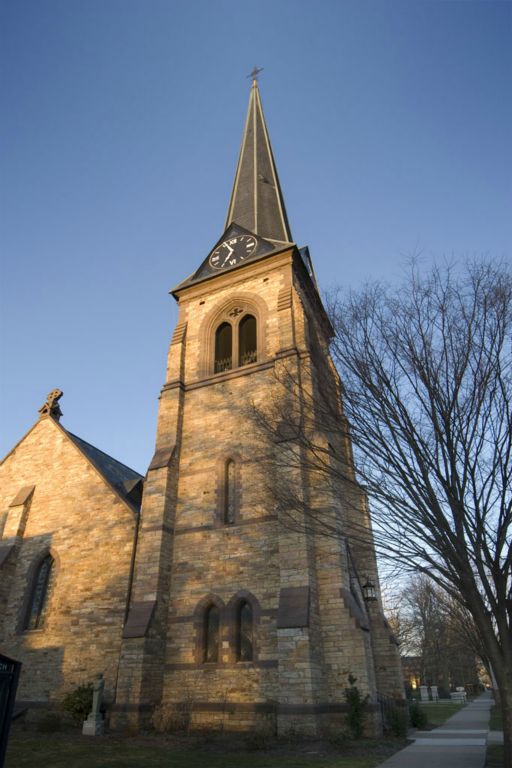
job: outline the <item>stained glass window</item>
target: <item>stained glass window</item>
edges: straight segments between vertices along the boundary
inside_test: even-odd
[[[214,369],[215,373],[231,369],[232,367],[232,328],[230,324],[226,322],[224,322],[217,328],[215,336],[215,364]]]
[[[54,560],[49,553],[41,562],[36,572],[33,584],[30,604],[24,628],[29,630],[38,629],[43,626],[46,615],[48,603],[48,599],[51,588]]]
[[[238,661],[253,661],[253,611],[251,605],[245,601],[239,606],[238,621]]]
[[[235,465],[232,460],[228,460],[225,467],[225,478],[224,501],[224,524],[233,524],[235,521]]]
[[[256,319],[254,316],[247,314],[242,319],[239,325],[238,331],[239,337],[239,365],[243,366],[257,361],[257,338]]]
[[[205,612],[205,622],[204,627],[205,631],[204,654],[204,662],[217,662],[219,655],[219,632],[220,620],[219,609],[213,605]]]

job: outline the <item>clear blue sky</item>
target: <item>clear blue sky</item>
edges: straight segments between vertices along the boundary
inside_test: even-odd
[[[153,452],[158,394],[164,378],[167,347],[177,315],[168,290],[196,268],[222,233],[241,138],[250,85],[245,76],[255,64],[265,67],[259,83],[293,234],[299,245],[309,244],[321,285],[359,285],[371,278],[398,281],[407,255],[421,250],[427,260],[482,254],[510,260],[512,248],[511,181],[512,105],[512,6],[510,2],[314,0],[2,0],[0,8],[1,104],[1,354],[2,406],[0,454],[7,452],[35,420],[47,393],[56,386],[63,390],[63,425],[143,473]]]

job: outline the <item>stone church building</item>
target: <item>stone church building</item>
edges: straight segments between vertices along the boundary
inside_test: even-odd
[[[265,437],[242,404],[250,402],[262,408],[279,401],[279,375],[292,370],[295,380],[290,410],[298,413],[322,391],[343,419],[339,382],[328,351],[332,328],[319,296],[308,248],[298,248],[291,234],[256,81],[252,85],[241,150],[223,234],[197,270],[172,291],[180,314],[170,342],[166,379],[161,391],[155,451],[145,478],[70,432],[60,421],[59,390],[51,392],[34,425],[0,464],[0,652],[23,662],[17,699],[33,707],[46,707],[102,672],[111,727],[137,726],[185,715],[193,726],[239,730],[264,727],[280,733],[293,729],[310,735],[341,723],[347,710],[345,691],[350,673],[369,697],[375,730],[379,730],[379,697],[404,698],[398,650],[383,614],[373,549],[350,540],[353,521],[371,535],[365,495],[340,483],[326,483],[307,467],[286,467],[279,457],[295,438],[292,431]],[[269,475],[277,486],[290,480],[313,514],[328,494],[338,537],[326,537],[317,528],[286,525],[282,506],[273,498]],[[327,433],[319,416],[313,432],[346,467],[352,467],[350,441]]]

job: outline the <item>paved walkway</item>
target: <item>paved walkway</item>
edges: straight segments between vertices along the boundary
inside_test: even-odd
[[[489,711],[494,702],[489,692],[486,692],[447,720],[443,725],[431,731],[416,731],[413,735],[414,743],[399,752],[383,763],[379,768],[448,768],[483,768],[485,763],[486,747],[488,736]]]

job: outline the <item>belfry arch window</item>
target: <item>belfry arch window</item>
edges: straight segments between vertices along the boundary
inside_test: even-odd
[[[254,629],[254,620],[252,607],[248,601],[244,600],[239,605],[237,614],[236,633],[236,652],[238,661],[252,661],[254,654],[254,643],[253,639]]]
[[[23,628],[27,630],[41,629],[45,621],[52,584],[54,572],[54,558],[48,553],[39,564],[35,572],[30,594],[28,607]]]
[[[242,318],[238,327],[239,351],[239,365],[241,366],[256,362],[257,358],[257,334],[256,319],[253,315],[247,314]]]
[[[204,616],[204,648],[203,661],[210,663],[218,662],[219,656],[220,610],[216,605],[211,605],[207,609]]]
[[[243,315],[238,322],[238,317],[244,312],[241,308],[235,308],[230,314],[234,319],[233,326],[230,322],[224,321],[216,328],[214,348],[214,372],[218,373],[257,362],[257,350],[258,346],[257,339],[257,321],[255,316],[248,313]]]
[[[235,521],[235,496],[236,490],[235,467],[234,460],[230,459],[225,463],[224,480],[224,491],[223,520],[224,524],[229,525],[233,524]]]
[[[215,365],[214,367],[215,373],[231,369],[233,360],[232,343],[232,326],[227,322],[223,322],[217,329],[215,335]]]

